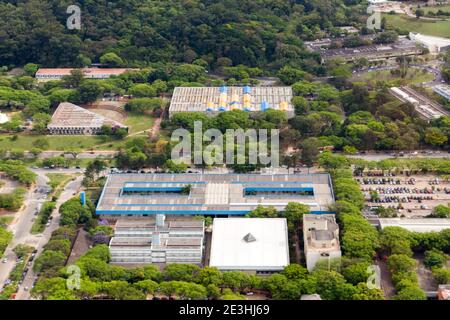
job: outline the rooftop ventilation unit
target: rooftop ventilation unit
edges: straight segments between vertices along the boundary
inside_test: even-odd
[[[247,242],[248,243],[256,241],[256,238],[250,233],[248,233],[248,234],[244,236],[243,240]]]
[[[157,214],[156,217],[156,226],[162,228],[160,227],[164,227],[165,215],[163,214]]]

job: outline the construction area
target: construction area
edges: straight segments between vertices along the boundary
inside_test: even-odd
[[[443,106],[436,102],[431,100],[428,98],[409,87],[404,86],[399,88],[397,87],[393,87],[389,89],[390,93],[395,97],[401,101],[406,103],[410,103],[415,106],[416,111],[418,112],[421,117],[429,121],[443,116],[450,116],[450,112],[446,110]]]
[[[272,174],[268,175],[252,174],[154,174],[116,173],[108,176],[96,209],[96,213],[105,217],[117,216],[166,214],[189,215],[245,215],[260,206],[272,206],[281,212],[289,202],[302,203],[310,207],[311,213],[328,213],[334,202],[331,180],[329,174]]]
[[[127,128],[126,126],[114,120],[105,117],[101,115],[68,102],[64,102],[59,104],[59,105],[52,116],[51,120],[47,127],[50,133],[56,135],[91,135],[100,133],[103,125],[109,126],[112,128]]]
[[[221,87],[175,87],[169,109],[169,116],[179,112],[206,112],[210,114],[217,114],[218,112],[234,110],[241,110],[249,112],[264,111],[270,109],[285,111],[289,118],[294,117],[294,107],[291,102],[292,96],[292,87],[228,87],[225,86]]]

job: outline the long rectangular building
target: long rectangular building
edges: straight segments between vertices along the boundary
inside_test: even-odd
[[[347,48],[327,49],[319,47],[311,47],[311,50],[318,52],[324,61],[337,58],[341,58],[348,62],[358,60],[356,59],[365,58],[370,61],[375,61],[404,56],[418,55],[422,54],[422,49],[415,44],[417,43],[405,38],[399,38],[399,40],[393,43],[387,44],[375,44],[351,48]]]
[[[148,218],[144,218],[128,220],[120,219],[116,221],[114,237],[110,241],[111,264],[131,264],[135,265],[152,263],[157,264],[183,263],[196,264],[201,264],[203,256],[204,220],[178,220],[166,221],[164,215],[156,215],[156,219]]]
[[[289,118],[294,116],[294,107],[291,101],[293,96],[291,87],[224,87],[175,87],[169,109],[169,116],[179,112],[204,112],[215,115],[220,112],[233,110],[237,109],[249,112],[262,111],[270,109],[285,111]]]
[[[312,213],[327,213],[334,202],[331,180],[329,174],[173,174],[135,174],[119,173],[109,175],[105,184],[96,209],[96,214],[109,216],[114,215],[152,215],[157,213],[166,214],[195,215],[245,215],[260,205],[265,207],[272,206],[281,212],[290,201],[308,205]]]
[[[104,79],[108,78],[112,76],[117,76],[124,73],[131,69],[125,68],[83,68],[79,69],[71,68],[39,68],[34,77],[41,82],[53,80],[61,80],[65,76],[69,76],[73,70],[79,70],[83,73],[85,78],[94,79]]]

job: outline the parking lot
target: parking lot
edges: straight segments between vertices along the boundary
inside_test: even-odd
[[[433,208],[439,204],[446,205],[450,204],[450,182],[433,175],[408,175],[382,174],[383,175],[362,176],[354,177],[360,184],[361,189],[365,197],[366,203],[370,208],[375,209],[380,206],[396,209],[399,216],[414,217],[422,217],[430,214]]]

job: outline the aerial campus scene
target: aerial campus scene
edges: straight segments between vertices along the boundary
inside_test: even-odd
[[[0,0],[0,300],[145,300],[149,303],[210,300],[264,303],[283,300],[353,300],[450,300],[450,1],[322,0],[136,0],[94,1],[32,0],[14,1]]]

